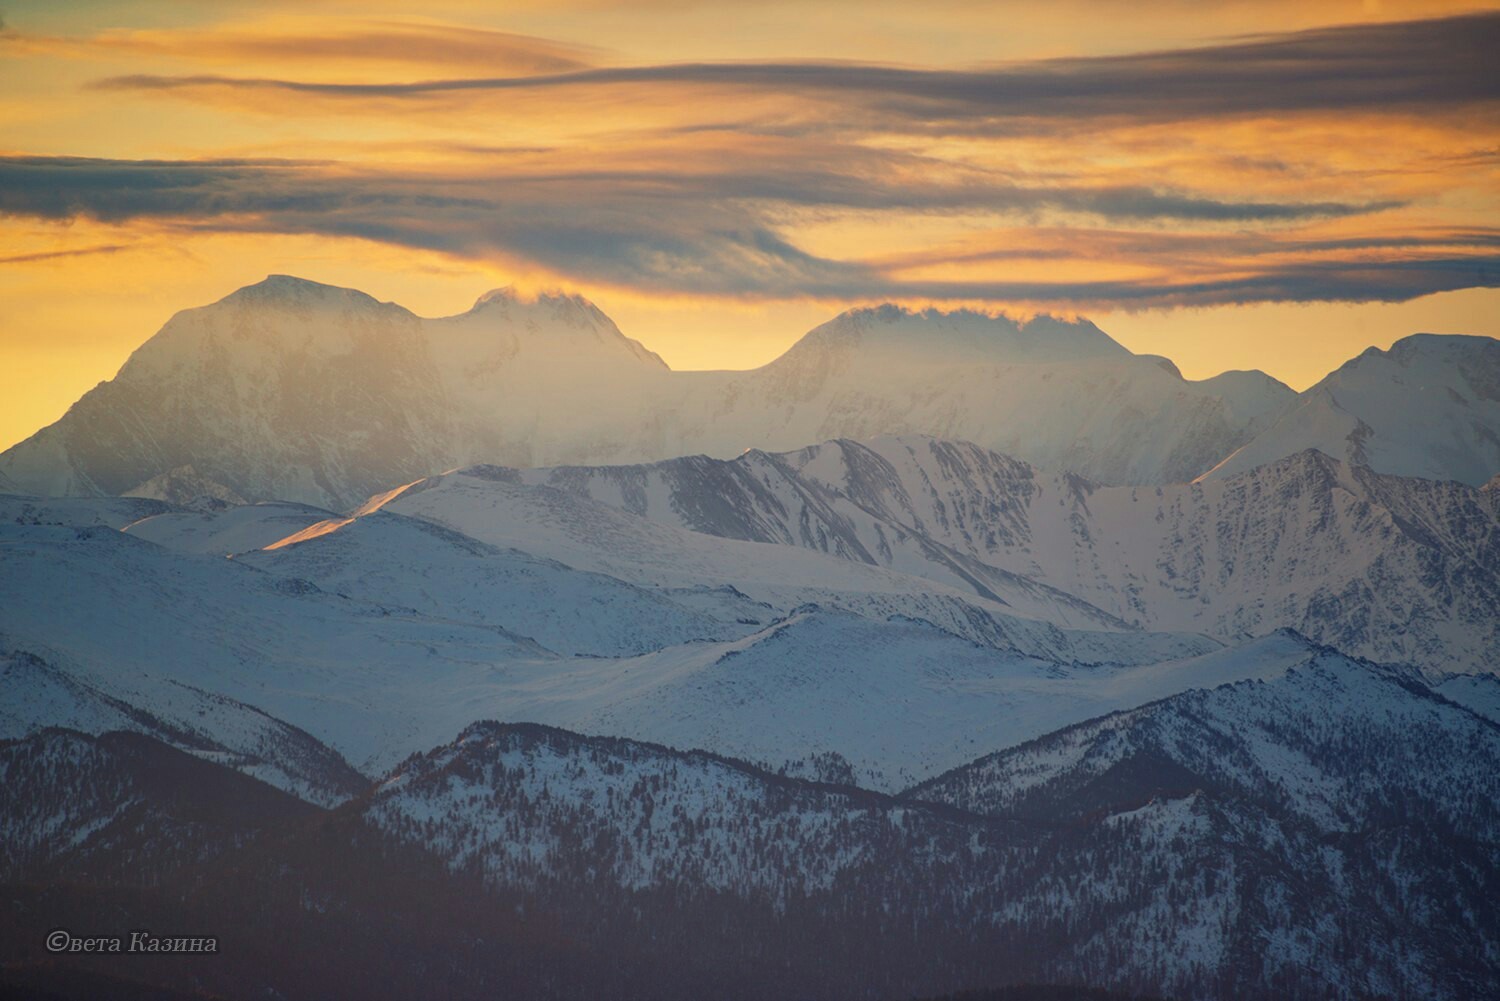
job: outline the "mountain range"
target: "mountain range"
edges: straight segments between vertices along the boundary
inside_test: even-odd
[[[1312,448],[1376,471],[1481,484],[1500,469],[1500,350],[1490,338],[1419,336],[1359,357],[1301,396],[1260,372],[1232,372],[1197,382],[1185,380],[1167,359],[1132,354],[1090,323],[882,307],[853,310],[813,330],[773,363],[747,372],[674,372],[580,296],[557,293],[528,298],[504,290],[485,295],[465,314],[430,321],[359,292],[276,275],[207,306],[180,312],[130,357],[117,376],[82,397],[61,420],[0,455],[0,488],[32,495],[137,494],[182,501],[205,495],[235,502],[281,499],[346,511],[389,485],[476,463],[522,466],[640,463],[699,453],[728,459],[751,447],[781,452],[828,439],[917,434],[969,441],[1052,470],[1111,484],[1157,485],[1238,472]]]
[[[321,811],[144,736],[47,729],[0,745],[0,816],[6,817],[8,923],[108,907],[128,922],[192,927],[207,914],[232,947],[218,963],[156,964],[159,983],[247,997],[482,997],[498,982],[519,995],[541,997],[916,997],[970,983],[1092,983],[1177,997],[1483,997],[1496,991],[1497,771],[1500,729],[1396,673],[1317,649],[1281,677],[1186,693],[1066,729],[946,773],[893,797],[834,782],[787,778],[726,757],[525,724],[474,723],[449,742],[403,762],[337,810]],[[44,876],[73,888],[48,894],[15,882]]]
[[[876,307],[842,314],[754,372],[674,372],[579,296],[490,293],[462,316],[431,321],[354,291],[277,276],[173,320],[61,420],[0,457],[0,621],[0,982],[49,998],[101,995],[322,998],[925,998],[983,986],[1017,998],[1471,998],[1500,994],[1500,346],[1488,338],[1417,335],[1359,356],[1302,395],[1253,371],[1189,382],[1166,359],[1132,354],[1089,323]],[[129,927],[219,935],[222,956],[46,957],[36,929],[90,928]]]

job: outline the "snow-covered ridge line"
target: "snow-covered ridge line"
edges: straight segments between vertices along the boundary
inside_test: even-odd
[[[383,493],[359,510],[395,511],[643,583],[675,579],[701,564],[699,583],[749,580],[769,555],[746,542],[793,548],[923,579],[1010,618],[1055,624],[1069,635],[1127,629],[1210,636],[1229,644],[1286,627],[1356,655],[1391,663],[1413,663],[1435,673],[1494,669],[1500,626],[1500,493],[1456,483],[1388,476],[1308,450],[1231,478],[1156,488],[1101,486],[1070,474],[1049,473],[975,445],[920,436],[891,436],[864,441],[836,440],[778,455],[752,450],[730,461],[694,456],[649,464],[518,469],[490,466],[466,468]],[[1012,644],[1030,653],[1076,661],[1100,660],[1058,633],[1052,651],[1012,634]],[[899,611],[971,637],[978,635],[946,614],[909,609]],[[682,533],[726,540],[716,547]],[[785,557],[779,576],[802,564]],[[860,570],[867,589],[877,578]]]
[[[744,372],[674,372],[580,296],[489,293],[464,314],[430,320],[354,291],[276,275],[207,306],[179,313],[131,356],[116,378],[85,394],[63,419],[0,456],[0,474],[12,489],[47,495],[139,493],[179,501],[205,495],[229,501],[283,499],[345,511],[373,493],[443,470],[485,462],[517,466],[651,461],[699,452],[728,459],[749,447],[786,451],[826,437],[922,432],[962,438],[1106,481],[1163,482],[1197,476],[1250,437],[1292,400],[1291,391],[1268,377],[1186,381],[1151,358],[1134,356],[1091,324],[1039,317],[1024,323],[969,311],[911,311],[892,306],[852,310],[811,331],[770,365]]]
[[[1390,474],[1439,480],[1452,479],[1478,487],[1500,473],[1500,340],[1475,336],[1417,334],[1399,340],[1388,350],[1368,349],[1303,393],[1297,405],[1285,411],[1277,421],[1204,474],[1204,481],[1227,477],[1308,448],[1315,448],[1334,458]]]

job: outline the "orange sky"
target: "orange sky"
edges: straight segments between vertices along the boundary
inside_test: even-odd
[[[1170,355],[1190,378],[1257,366],[1301,389],[1356,352],[1418,330],[1500,334],[1500,86],[1492,65],[1500,28],[1496,5],[1431,2],[943,2],[779,3],[443,2],[412,8],[379,2],[8,2],[0,39],[0,448],[56,418],[178,309],[203,304],[275,271],[360,288],[428,315],[457,312],[493,285],[563,286],[581,291],[678,369],[760,365],[840,308],[882,300],[1086,314],[1133,350]]]

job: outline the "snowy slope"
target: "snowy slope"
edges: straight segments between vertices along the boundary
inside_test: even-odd
[[[730,461],[695,455],[648,465],[514,470],[513,477],[518,483],[548,486],[591,499],[662,524],[723,538],[795,546],[921,577],[1001,603],[1016,614],[1072,627],[1118,629],[1123,623],[1078,599],[976,560],[966,551],[956,550],[898,520],[886,518],[845,492],[797,472],[798,455],[773,455],[753,449]]]
[[[123,527],[127,534],[182,552],[223,556],[262,548],[321,521],[334,517],[332,512],[306,505],[281,502],[263,502],[258,504],[233,506],[203,511],[174,511],[142,518]]]
[[[1453,677],[1436,686],[1434,690],[1443,696],[1496,724],[1500,724],[1500,674],[1478,674]]]
[[[378,770],[490,710],[481,684],[495,664],[513,659],[556,658],[535,644],[497,628],[423,618],[419,614],[324,593],[308,582],[264,573],[224,558],[177,553],[108,528],[0,525],[0,642],[8,653],[31,653],[100,693],[170,721],[183,713],[184,687],[244,703],[313,735],[364,770]]]
[[[595,657],[628,656],[692,641],[736,638],[754,628],[685,607],[655,592],[600,574],[582,572],[514,550],[492,546],[429,522],[382,511],[341,525],[338,529],[240,556],[237,560],[281,576],[309,580],[325,591],[415,610],[429,618],[499,627],[528,638],[559,654]]]
[[[0,685],[6,696],[0,707],[0,740],[25,738],[52,726],[95,735],[116,731],[144,733],[191,755],[229,767],[312,803],[331,807],[362,791],[366,781],[337,754],[304,732],[234,699],[206,692],[180,681],[154,688],[147,708],[104,693],[99,687],[74,677],[29,653],[0,653]]]
[[[360,292],[274,275],[206,307],[180,312],[132,356],[117,376],[82,397],[63,419],[0,455],[0,480],[11,490],[47,495],[138,494],[185,503],[203,495],[227,501],[282,499],[344,510],[381,488],[462,465],[496,463],[518,466],[642,462],[701,452],[727,459],[749,447],[786,450],[831,437],[915,433],[968,438],[1052,468],[1076,470],[1101,481],[1168,482],[1197,476],[1244,442],[1293,397],[1289,389],[1251,372],[1193,384],[1151,358],[1134,356],[1093,326],[1041,317],[1024,324],[978,313],[908,312],[891,306],[851,311],[810,332],[780,358],[757,371],[674,373],[583,298],[562,293],[525,298],[504,290],[485,295],[464,315],[428,320]]]
[[[1245,440],[1261,414],[1233,415],[1225,385],[1189,383],[1151,358],[1133,355],[1086,320],[1072,323],[1041,316],[1025,324],[973,312],[907,311],[890,305],[850,311],[812,331],[779,358],[760,370],[713,379],[701,375],[686,410],[701,415],[702,434],[684,432],[674,451],[735,455],[747,448],[786,450],[834,437],[861,439],[893,434],[921,434],[972,441],[1050,469],[1070,470],[1102,482],[1161,483],[1191,479]],[[1284,386],[1283,404],[1294,398]]]
[[[1204,652],[1219,644],[1197,635],[1160,635],[1124,628],[1082,605],[1033,587],[1015,594],[1040,594],[1042,607],[1026,610],[935,581],[806,548],[722,538],[653,521],[572,490],[525,485],[516,469],[475,467],[423,480],[377,496],[357,511],[355,520],[381,510],[420,518],[497,546],[512,548],[649,587],[711,589],[730,584],[736,593],[784,614],[810,602],[883,620],[893,615],[923,619],[960,636],[998,649],[1056,661],[1143,663]],[[1042,615],[1058,609],[1090,628],[1060,627]],[[330,530],[341,530],[343,522],[330,522]]]
[[[379,768],[480,717],[605,727],[657,739],[751,755],[771,764],[836,753],[888,788],[1037,733],[1049,722],[1071,721],[1209,680],[1278,668],[1260,655],[1183,661],[1219,648],[1206,638],[1125,631],[1061,629],[918,579],[797,547],[735,541],[669,528],[551,488],[522,486],[465,472],[384,499],[385,509],[315,524],[281,543],[230,560],[158,545],[106,527],[0,526],[0,632],[8,650],[35,654],[96,694],[252,756],[259,737],[226,738],[192,720],[204,693],[247,704],[303,730],[366,769]],[[644,586],[487,544],[435,524],[437,514],[531,548],[587,557]],[[72,701],[23,699],[17,727],[61,724],[98,729]],[[811,594],[828,603],[777,622]],[[429,521],[392,513],[409,502]]]
[[[1419,479],[1383,476],[1309,452],[1227,479],[1157,488],[1101,487],[1071,475],[1046,473],[973,444],[913,436],[830,442],[779,455],[751,451],[730,462],[695,456],[642,466],[470,470],[422,482],[394,495],[394,508],[641,582],[682,582],[688,567],[702,585],[726,581],[784,611],[804,602],[830,603],[816,591],[850,590],[852,578],[821,576],[796,592],[764,586],[772,579],[791,584],[794,560],[763,571],[768,553],[727,541],[746,540],[794,547],[932,580],[923,604],[952,591],[967,592],[969,604],[1077,628],[1118,628],[1121,621],[1150,630],[1206,633],[1228,643],[1286,627],[1363,657],[1420,665],[1435,672],[1494,670],[1500,659],[1500,491]],[[1075,660],[1096,659],[1084,651],[1021,646],[1029,652]],[[952,628],[953,617],[912,607],[902,612]],[[703,533],[727,540],[710,547]]]
[[[1451,479],[1479,487],[1500,472],[1500,341],[1485,337],[1419,334],[1398,340],[1387,352],[1372,348],[1339,368],[1313,387],[1275,423],[1205,474],[1204,479],[1224,478],[1314,447],[1332,457],[1390,474],[1441,480]]]
[[[1072,727],[997,754],[915,788],[908,795],[987,814],[1016,815],[1041,810],[1090,810],[1098,795],[1119,795],[1125,763],[1143,761],[1174,782],[1191,781],[1183,793],[1195,787],[1275,799],[1279,807],[1324,833],[1353,831],[1377,821],[1383,789],[1401,787],[1426,800],[1458,836],[1488,838],[1500,836],[1500,804],[1486,790],[1497,781],[1488,764],[1500,759],[1500,728],[1396,672],[1314,647],[1304,661],[1279,674],[1190,691]],[[1361,743],[1387,747],[1382,770],[1372,770],[1359,754],[1340,753],[1338,745],[1356,733]],[[1398,771],[1420,757],[1423,765],[1402,776]]]
[[[804,775],[837,774],[868,788],[894,791],[976,757],[986,749],[1012,746],[1061,726],[1199,686],[1247,678],[1273,677],[1312,656],[1305,641],[1280,634],[1238,648],[1144,666],[1068,666],[999,652],[914,620],[873,621],[850,613],[807,607],[738,642],[674,647],[622,661],[574,661],[558,664],[515,664],[495,672],[491,681],[505,718],[650,741],[680,748],[701,748]]]
[[[785,457],[803,479],[815,479],[882,517],[982,561],[1074,595],[1128,622],[1159,630],[1204,632],[1224,640],[1286,627],[1349,652],[1384,661],[1418,664],[1435,672],[1494,670],[1500,649],[1500,520],[1495,490],[1376,474],[1309,451],[1241,475],[1197,484],[1151,488],[1101,487],[1068,475],[1047,474],[968,444],[914,439],[877,439],[867,443],[832,442]]]
[[[74,525],[78,526],[101,525],[119,529],[143,519],[176,511],[174,505],[154,499],[102,497],[36,497],[0,493],[0,522],[37,525]]]
[[[1087,723],[960,769],[894,802],[844,787],[788,782],[722,758],[535,727],[476,724],[450,744],[405,762],[376,790],[366,821],[407,842],[429,845],[457,872],[477,875],[495,889],[545,889],[549,900],[569,900],[572,893],[651,921],[708,893],[716,906],[768,906],[804,934],[817,934],[821,919],[893,942],[883,919],[899,927],[956,930],[913,951],[927,969],[949,968],[970,941],[1014,976],[1125,985],[1171,996],[1214,998],[1413,996],[1454,999],[1486,995],[1494,989],[1497,913],[1492,890],[1500,855],[1500,729],[1408,681],[1327,652],[1273,678],[1190,692],[1134,711]]]
[[[1277,678],[1191,692],[1067,729],[962,768],[913,790],[907,796],[997,816],[1045,822],[1098,822],[1122,843],[1110,848],[1158,855],[1156,875],[1114,930],[1116,935],[1149,934],[1159,961],[1203,995],[1219,969],[1219,992],[1235,996],[1245,984],[1303,969],[1329,981],[1334,996],[1484,996],[1492,991],[1497,949],[1493,886],[1500,869],[1500,816],[1496,766],[1500,761],[1500,728],[1398,675],[1327,652]],[[1054,892],[1082,907],[1104,904],[1111,892],[1107,875],[1054,873]],[[1084,965],[1105,958],[1106,941],[1077,938],[1074,960]],[[1478,954],[1450,947],[1456,935],[1481,944]],[[1311,990],[1283,985],[1281,991],[1296,997]]]

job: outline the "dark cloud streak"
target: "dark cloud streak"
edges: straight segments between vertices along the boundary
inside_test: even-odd
[[[132,244],[110,244],[65,250],[40,252],[0,257],[0,265],[33,263],[61,259],[108,254],[134,249]]]
[[[1294,210],[1265,202],[1240,205],[1141,189],[1021,188],[1004,181],[987,189],[966,176],[953,191],[940,184],[906,187],[899,175],[880,181],[878,156],[861,162],[875,177],[850,178],[809,166],[756,190],[748,176],[679,172],[634,173],[627,179],[612,172],[531,172],[508,176],[375,173],[338,165],[257,160],[129,161],[41,157],[0,157],[0,214],[59,220],[81,217],[117,223],[143,219],[183,231],[300,234],[356,238],[474,259],[521,258],[581,281],[654,293],[772,298],[808,296],[842,299],[897,298],[1046,302],[1077,306],[1191,304],[1275,300],[1397,300],[1453,288],[1495,285],[1500,278],[1494,253],[1423,260],[1314,261],[1253,269],[1249,277],[1123,282],[939,282],[893,278],[890,265],[829,259],[800,250],[777,231],[770,209],[812,205],[915,209],[1021,206],[1022,192],[1039,206],[1064,206],[1136,219],[1188,214],[1193,218],[1285,218]],[[1471,243],[1477,251],[1493,247],[1493,234],[1480,231]],[[1371,250],[1334,241],[1323,250]],[[1148,233],[1136,250],[1150,258]],[[1311,215],[1346,207],[1314,206]]]
[[[487,92],[652,85],[683,88],[728,87],[854,104],[878,113],[892,128],[901,120],[929,130],[947,123],[973,122],[982,127],[996,119],[1086,119],[1104,117],[1157,121],[1213,116],[1458,107],[1500,101],[1500,75],[1495,72],[1494,54],[1500,50],[1500,12],[1438,19],[1327,28],[1194,49],[1120,56],[1050,60],[979,70],[935,70],[848,63],[696,63],[592,69],[547,75],[449,79],[407,83],[326,83],[264,78],[135,75],[107,78],[92,85],[104,89],[162,91],[222,88],[334,99],[415,100]]]

